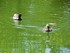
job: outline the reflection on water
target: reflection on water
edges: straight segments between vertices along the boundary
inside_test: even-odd
[[[24,41],[25,49],[25,53],[40,53],[41,51],[41,47],[40,49],[41,45],[41,42],[40,42],[36,40],[26,40]]]
[[[38,27],[38,26],[24,25],[24,28],[28,28],[28,29],[26,29],[26,31],[24,33],[21,34],[24,36],[24,39],[22,40],[22,42],[17,43],[17,45],[20,44],[20,45],[22,44],[22,48],[19,47],[18,48],[14,48],[12,49],[12,53],[21,53],[22,52],[22,53],[24,52],[24,53],[55,53],[56,52],[56,53],[69,53],[70,51],[69,49],[66,48],[59,47],[53,44],[55,44],[57,43],[57,41],[50,40],[50,37],[51,37],[50,35],[51,33],[44,33],[44,34],[48,34],[49,35],[44,37],[44,35],[42,36],[42,34],[33,34],[33,33],[30,34],[30,33],[28,33],[29,31],[27,31],[27,30],[29,30],[29,29],[37,29],[39,32],[40,30],[42,31],[42,27]],[[21,21],[14,20],[14,23],[17,28],[22,28]],[[39,40],[42,37],[42,39],[43,41]],[[48,45],[48,47],[45,46]],[[22,43],[20,44],[20,43]],[[56,29],[55,30],[56,30]]]
[[[20,47],[21,48],[17,47],[19,48],[14,48],[12,49],[12,53],[70,53],[70,49],[62,47],[52,46],[49,44],[48,43],[43,45],[43,43],[41,41],[33,40],[29,40],[25,39],[23,43],[25,43],[23,45],[25,46],[23,47],[24,46]],[[48,47],[44,46],[44,45],[48,45]],[[50,46],[51,46],[51,47],[50,48]]]
[[[22,26],[21,21],[15,20],[13,20],[14,24],[16,27],[17,28],[22,28]]]
[[[60,53],[70,53],[70,49],[64,47],[60,47]]]
[[[51,49],[50,48],[46,48],[45,51],[45,53],[50,53]]]

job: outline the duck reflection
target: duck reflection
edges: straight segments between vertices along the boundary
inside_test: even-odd
[[[17,26],[19,28],[23,27],[22,26],[21,24],[22,18],[22,14],[17,14],[17,13],[13,15],[13,21],[16,27]]]

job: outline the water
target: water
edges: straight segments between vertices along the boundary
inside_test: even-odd
[[[50,53],[51,49],[50,48],[46,48],[45,51],[45,53]]]
[[[52,0],[28,0],[30,1],[24,0],[20,0],[20,3],[19,0],[18,0],[18,4],[16,0],[8,1],[10,0],[4,1],[2,0],[0,3],[0,53],[70,53],[70,31],[69,33],[70,25],[69,27],[70,23],[70,1],[65,0],[61,1],[57,0],[58,1]],[[49,33],[45,32],[43,32],[43,27],[48,23],[56,23],[56,26],[51,27],[53,28],[53,31]],[[12,20],[12,15],[15,13],[21,13],[22,15],[23,20],[22,21]],[[21,5],[18,5],[19,4]]]

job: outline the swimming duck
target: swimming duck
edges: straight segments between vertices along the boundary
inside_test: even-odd
[[[43,29],[44,32],[51,32],[52,31],[52,27],[50,27],[56,24],[54,23],[50,23],[46,24],[46,25]]]

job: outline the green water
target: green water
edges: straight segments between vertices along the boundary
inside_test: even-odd
[[[68,0],[60,0],[62,1],[58,0],[0,0],[0,53],[70,53],[70,29],[69,31],[70,27],[70,1]],[[44,33],[42,30],[42,28],[48,23],[52,23],[50,22],[56,23],[56,26],[53,26],[53,27],[55,30],[50,33]],[[13,22],[12,17],[14,13],[20,13],[24,16],[22,16],[23,19],[21,23],[20,24],[14,23],[14,20]]]

